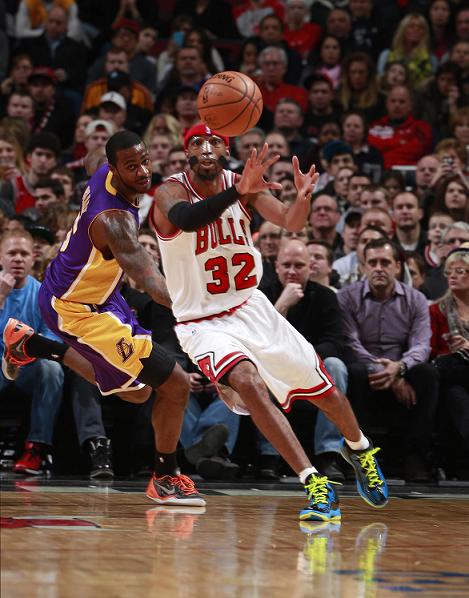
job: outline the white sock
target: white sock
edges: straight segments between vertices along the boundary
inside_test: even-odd
[[[318,473],[317,469],[312,466],[303,470],[297,475],[299,475],[300,483],[304,485],[307,478],[310,474],[316,474]]]
[[[369,448],[370,444],[368,439],[364,436],[363,432],[360,429],[360,439],[357,441],[351,441],[346,438],[345,437],[345,441],[352,450],[364,450],[368,448]]]

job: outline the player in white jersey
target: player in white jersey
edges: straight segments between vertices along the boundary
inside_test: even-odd
[[[264,175],[279,156],[268,159],[268,145],[259,154],[253,150],[240,176],[225,169],[229,152],[229,140],[200,123],[186,133],[184,141],[190,168],[189,172],[172,176],[156,190],[150,218],[158,236],[163,266],[177,324],[176,332],[183,348],[206,376],[218,386],[221,396],[232,410],[250,415],[261,432],[276,448],[298,475],[307,492],[308,506],[300,512],[300,519],[328,521],[340,519],[341,513],[333,484],[312,466],[285,417],[269,399],[268,388],[287,411],[293,400],[300,398],[310,400],[332,420],[345,437],[342,443],[342,454],[356,470],[358,490],[366,502],[376,507],[383,507],[388,499],[387,485],[374,455],[376,451],[360,429],[347,398],[337,390],[312,346],[275,309],[257,288],[262,274],[261,258],[252,241],[249,224],[251,205],[267,220],[292,231],[302,230],[309,214],[312,193],[318,176],[313,165],[305,175],[300,171],[297,156],[292,159],[297,198],[289,208],[274,197],[269,190],[281,188],[280,184],[265,182]]]

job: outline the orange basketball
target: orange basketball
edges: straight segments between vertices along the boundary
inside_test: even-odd
[[[210,128],[227,136],[238,136],[255,126],[261,115],[263,108],[263,102],[262,95],[258,86],[251,78],[239,72],[233,71],[225,71],[216,74],[206,81],[199,92],[197,103],[200,119]]]

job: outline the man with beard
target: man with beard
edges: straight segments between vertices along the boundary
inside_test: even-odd
[[[309,460],[285,417],[269,397],[268,387],[284,410],[288,411],[296,397],[309,400],[326,414],[337,426],[345,438],[341,442],[341,453],[355,468],[358,489],[365,501],[378,508],[387,503],[387,487],[374,455],[376,451],[361,431],[345,396],[338,391],[311,344],[286,321],[257,287],[262,274],[261,257],[253,243],[250,232],[250,210],[253,206],[263,218],[291,232],[303,229],[310,209],[312,194],[318,177],[313,166],[303,175],[296,155],[292,159],[297,197],[289,206],[283,204],[269,191],[282,187],[279,183],[265,181],[264,175],[279,156],[268,157],[269,148],[266,143],[258,154],[254,148],[240,176],[225,168],[229,155],[229,139],[200,123],[188,130],[184,139],[190,170],[171,177],[157,189],[150,219],[159,236],[160,251],[176,321],[176,331],[182,348],[199,368],[220,390],[221,396],[232,410],[245,415],[249,414],[261,433],[277,450],[297,474],[307,493],[308,505],[300,513],[300,520],[338,521],[341,516],[337,496],[328,478],[319,474]]]
[[[45,322],[66,344],[51,341],[35,333],[33,329],[17,320],[10,319],[5,328],[4,372],[12,380],[18,375],[18,366],[25,365],[39,357],[63,363],[97,386],[103,395],[116,394],[128,402],[143,403],[148,399],[153,388],[158,390],[152,410],[152,421],[155,432],[155,472],[147,488],[146,496],[159,504],[201,506],[206,505],[190,478],[181,474],[176,461],[176,451],[189,391],[189,377],[170,355],[160,346],[152,343],[151,333],[139,325],[132,311],[118,290],[123,271],[155,301],[169,307],[171,303],[164,280],[152,258],[138,241],[138,213],[139,197],[151,186],[151,164],[147,148],[135,132],[123,131],[112,136],[106,144],[107,163],[99,165],[101,156],[91,156],[86,162],[87,167],[95,171],[84,193],[80,211],[57,256],[50,264],[39,294],[39,303]]]

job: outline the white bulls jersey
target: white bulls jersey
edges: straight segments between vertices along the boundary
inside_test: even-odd
[[[205,226],[194,232],[186,232],[179,230],[171,236],[164,236],[154,227],[157,234],[164,272],[172,304],[173,312],[178,322],[182,322],[215,315],[238,306],[249,298],[258,285],[262,276],[262,260],[259,251],[254,247],[250,231],[250,216],[239,200],[230,206],[214,223]],[[205,200],[194,189],[186,173],[180,173],[170,177],[168,181],[178,182],[184,186],[192,203]],[[236,174],[228,170],[222,170],[223,190],[233,186]]]

